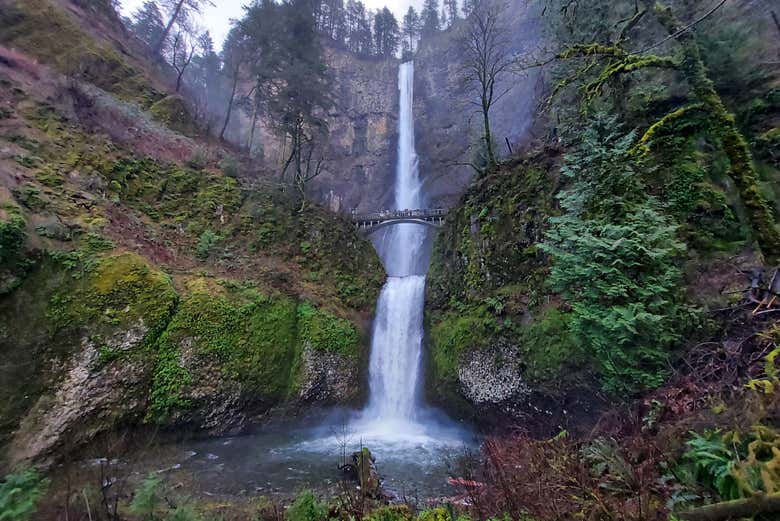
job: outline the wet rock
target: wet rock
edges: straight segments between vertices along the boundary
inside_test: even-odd
[[[511,402],[523,402],[531,393],[531,389],[522,381],[522,361],[517,347],[505,341],[501,340],[488,349],[470,351],[463,356],[458,371],[458,378],[462,394],[472,403],[478,406]]]
[[[302,352],[300,381],[297,396],[301,402],[317,402],[330,403],[343,402],[353,398],[359,388],[358,376],[359,370],[357,362],[345,356],[338,353],[316,349],[307,343]]]
[[[120,353],[130,350],[140,345],[149,329],[140,321],[124,331],[118,332],[99,344],[89,336],[82,339],[82,349],[73,356],[62,379],[52,392],[41,396],[22,421],[11,442],[8,454],[12,465],[22,462],[34,460],[44,464],[51,462],[55,452],[82,445],[98,434],[106,431],[119,422],[142,414],[146,404],[144,393],[150,367],[145,359],[128,356],[106,364],[104,360],[107,352]]]

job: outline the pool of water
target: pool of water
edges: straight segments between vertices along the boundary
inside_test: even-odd
[[[165,448],[166,457],[143,462],[142,466],[152,470],[167,470],[171,475],[185,474],[192,493],[203,495],[291,495],[304,488],[323,490],[333,489],[344,477],[338,467],[344,457],[363,447],[369,447],[376,460],[376,465],[386,491],[399,498],[408,497],[422,500],[451,495],[454,490],[446,483],[452,463],[477,443],[469,429],[438,421],[433,412],[423,423],[397,422],[378,422],[337,411],[326,417],[319,415],[268,424],[254,434],[232,437],[179,443]]]

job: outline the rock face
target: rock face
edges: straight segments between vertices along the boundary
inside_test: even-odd
[[[138,359],[121,363],[103,364],[98,346],[88,338],[84,338],[81,351],[75,354],[69,362],[67,371],[54,392],[41,396],[22,421],[9,450],[11,466],[22,461],[34,460],[45,463],[50,461],[56,451],[79,446],[118,420],[139,416],[145,408],[145,386],[150,367],[148,360]],[[125,330],[118,332],[99,349],[112,349],[119,353],[126,353],[139,347],[149,330],[142,320]]]
[[[336,48],[328,47],[325,52],[334,88],[334,105],[326,117],[330,135],[329,146],[323,155],[327,158],[320,175],[309,184],[309,195],[335,212],[348,212],[352,207],[367,211],[386,207],[391,204],[394,174],[398,99],[397,82],[398,64],[396,60],[361,58]],[[285,160],[286,143],[273,134],[262,122],[258,139],[262,144],[267,165],[274,169],[280,170]]]
[[[324,403],[341,403],[355,398],[355,390],[359,388],[359,365],[356,361],[339,353],[317,350],[308,342],[304,347],[301,359],[300,382],[297,393],[298,400],[305,403],[315,402]]]
[[[335,212],[345,212],[352,208],[367,212],[392,206],[396,156],[398,112],[398,61],[361,58],[338,49],[327,48],[327,59],[336,87],[334,107],[327,118],[330,135],[330,146],[326,154],[327,160],[321,175],[310,183],[310,195]],[[481,114],[475,111],[473,91],[465,88],[461,79],[462,55],[457,42],[457,30],[453,29],[425,39],[414,58],[415,68],[414,101],[416,146],[420,161],[419,168],[431,206],[449,207],[455,204],[473,176],[473,168],[463,165],[470,162],[481,132]],[[508,76],[497,90],[506,93],[493,108],[491,114],[497,154],[507,154],[505,139],[515,148],[530,140],[540,83],[539,77],[533,73],[520,76]],[[535,14],[520,1],[510,12],[513,26],[521,29],[513,32],[512,49],[519,51],[537,40]],[[262,133],[266,160],[278,167],[284,162],[284,144],[266,129]]]
[[[479,407],[491,405],[505,405],[519,402],[525,399],[530,395],[531,391],[520,376],[522,372],[522,361],[517,348],[504,340],[500,340],[484,350],[475,350],[464,354],[458,368],[458,380],[462,394],[469,401]]]
[[[503,164],[499,171],[476,181],[450,213],[435,242],[426,290],[429,360],[428,396],[456,415],[502,424],[513,421],[545,435],[580,424],[573,416],[586,417],[599,405],[593,391],[591,367],[570,335],[568,314],[545,284],[548,268],[547,259],[536,246],[542,241],[549,218],[557,213],[555,202],[557,167],[553,150]]]

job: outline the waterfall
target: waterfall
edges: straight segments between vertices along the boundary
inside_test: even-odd
[[[369,372],[370,400],[362,418],[378,425],[405,424],[413,423],[421,407],[419,403],[419,387],[422,353],[425,274],[427,267],[427,227],[410,224],[401,224],[390,227],[376,246],[389,276],[382,290],[378,301],[372,339]],[[412,61],[401,64],[399,71],[399,132],[395,190],[395,208],[400,210],[422,208],[424,204],[414,143],[413,94],[414,71]]]

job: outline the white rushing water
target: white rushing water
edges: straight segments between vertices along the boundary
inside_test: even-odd
[[[355,428],[364,438],[398,443],[442,441],[443,425],[431,419],[433,412],[425,408],[420,397],[423,336],[423,324],[425,285],[428,257],[427,249],[429,229],[425,226],[410,224],[398,224],[388,228],[377,247],[389,276],[381,292],[377,305],[371,347],[369,370],[369,402]],[[394,203],[397,210],[424,208],[426,202],[419,174],[414,132],[413,99],[414,68],[412,62],[401,64],[399,71],[399,129]]]

